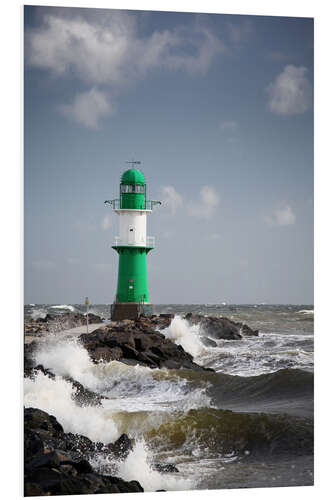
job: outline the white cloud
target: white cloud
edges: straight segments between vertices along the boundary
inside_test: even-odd
[[[273,214],[264,218],[266,222],[270,225],[277,226],[282,226],[291,225],[295,223],[296,217],[292,209],[289,204],[281,204],[274,210]]]
[[[173,215],[175,215],[177,211],[178,208],[182,206],[183,202],[183,197],[177,192],[173,186],[165,186],[161,188],[164,196],[163,201],[163,205],[165,205],[170,211]]]
[[[112,228],[112,220],[110,215],[105,215],[102,222],[102,226],[103,230],[108,230],[111,226]]]
[[[55,268],[55,263],[51,261],[41,259],[43,260],[32,261],[32,267],[39,270],[46,270],[50,269]]]
[[[31,29],[27,32],[26,43],[27,64],[47,69],[57,76],[71,72],[85,82],[95,85],[126,84],[132,79],[140,78],[149,70],[156,67],[164,67],[170,69],[181,69],[189,72],[206,73],[215,55],[224,51],[224,45],[207,27],[198,22],[190,27],[179,27],[173,30],[154,31],[151,35],[145,37],[139,36],[135,17],[127,13],[113,12],[106,15],[104,10],[100,17],[96,15],[88,19],[76,14],[73,18],[60,13],[44,15],[43,23],[39,28]]]
[[[112,114],[113,110],[106,94],[94,88],[89,91],[76,94],[73,103],[69,105],[63,105],[61,109],[64,114],[72,119],[79,124],[89,128],[97,129],[99,124],[99,120],[104,116]]]
[[[268,106],[271,112],[283,115],[301,114],[308,110],[311,106],[312,102],[312,90],[311,85],[306,75],[308,70],[304,67],[297,67],[293,65],[287,65],[284,69],[266,89],[269,95]]]
[[[201,188],[200,192],[199,201],[196,203],[190,202],[187,207],[189,215],[201,218],[209,218],[212,216],[220,202],[220,199],[218,194],[214,187],[206,185]]]

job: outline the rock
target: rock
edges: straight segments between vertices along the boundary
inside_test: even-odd
[[[240,340],[243,336],[258,336],[258,330],[252,330],[249,326],[239,322],[235,322],[225,317],[208,317],[200,315],[194,315],[191,313],[187,313],[184,318],[192,325],[195,324],[199,324],[203,333],[210,337],[217,339],[232,340]]]
[[[171,464],[164,464],[156,463],[152,465],[152,469],[157,471],[161,473],[178,473],[179,471],[177,467]]]
[[[107,445],[108,450],[115,456],[122,459],[126,458],[131,450],[133,450],[133,447],[132,442],[129,437],[125,434],[122,434],[115,443],[111,443]]]
[[[203,344],[208,347],[217,347],[217,343],[213,340],[208,337],[201,336],[200,339]]]
[[[100,406],[102,400],[109,399],[105,396],[102,396],[84,387],[82,384],[68,376],[63,378],[68,381],[69,381],[76,390],[72,397],[75,401],[77,403],[81,406]]]
[[[31,429],[40,429],[44,430],[48,432],[52,435],[55,434],[63,433],[63,428],[59,423],[54,416],[50,415],[43,411],[38,409],[32,408],[27,408],[24,412],[24,422],[25,428]]]
[[[52,451],[52,452],[40,454],[34,457],[28,462],[25,463],[25,468],[26,470],[30,470],[38,468],[57,468],[60,464],[60,459],[58,454],[56,451]]]
[[[81,325],[85,325],[87,320],[86,315],[79,313],[67,312],[67,313],[56,315],[47,313],[44,318],[39,318],[35,320],[26,318],[24,322],[24,331],[25,335],[30,334],[28,335],[40,336],[46,332],[55,332],[76,327]],[[103,323],[104,321],[101,317],[92,313],[88,313],[88,324],[97,323]]]
[[[44,446],[43,442],[36,432],[34,432],[30,429],[25,427],[24,432],[24,454],[25,460],[29,460],[31,457],[35,456],[44,452]]]
[[[96,449],[109,453],[111,452],[120,459],[124,459],[132,448],[131,440],[124,433],[115,443],[111,443],[106,447],[101,443],[93,443],[87,437],[69,433],[64,433],[62,427],[53,416],[34,408],[26,408],[25,413],[25,430],[24,437],[25,463],[24,492],[25,496],[34,496],[80,494],[123,492],[142,492],[143,489],[138,481],[125,481],[121,478],[110,476],[104,476],[95,472],[92,466],[85,457]]]
[[[140,365],[147,366],[151,368],[171,367],[175,369],[185,368],[186,369],[202,370],[206,369],[193,362],[193,358],[190,354],[186,353],[182,347],[177,345],[155,329],[149,318],[141,318],[135,321],[131,320],[118,322],[117,324],[107,325],[97,330],[90,334],[82,334],[79,338],[80,341],[88,351],[91,358],[95,363],[102,361],[108,362],[115,359],[129,365]],[[173,315],[168,315],[168,321]]]
[[[45,369],[43,365],[40,364],[35,367],[34,368],[34,372],[39,371],[43,372],[42,373],[50,378],[54,379],[55,378],[55,374],[52,373],[51,370],[47,369]]]

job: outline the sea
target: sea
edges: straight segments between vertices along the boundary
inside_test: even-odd
[[[36,355],[36,361],[57,375],[54,380],[39,372],[34,380],[24,379],[24,406],[39,408],[55,416],[67,432],[82,434],[96,442],[113,443],[123,432],[134,440],[134,448],[123,462],[118,462],[98,451],[87,457],[95,469],[104,474],[116,475],[126,480],[138,479],[145,491],[168,490],[191,490],[313,485],[313,453],[312,448],[313,416],[314,305],[271,305],[263,304],[241,305],[219,304],[169,304],[155,306],[155,313],[173,313],[175,317],[169,327],[161,331],[165,336],[181,346],[194,357],[195,362],[215,371],[168,370],[126,365],[116,361],[94,364],[75,337],[63,337],[53,333],[42,343]],[[246,337],[240,340],[211,340],[199,325],[191,325],[183,318],[188,312],[210,316],[223,316],[259,330],[259,337]],[[43,317],[48,313],[59,316],[67,312],[86,312],[86,306],[77,304],[30,304],[25,306],[25,319]],[[87,388],[109,398],[104,400],[101,406],[80,407],[75,404],[72,385],[66,380],[67,375],[77,380]],[[91,305],[89,311],[104,318],[106,324],[110,319],[110,305]],[[180,472],[164,473],[156,470],[156,464],[171,464]]]

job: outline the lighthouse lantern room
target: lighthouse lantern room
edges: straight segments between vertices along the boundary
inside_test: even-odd
[[[147,237],[147,215],[151,213],[155,205],[161,204],[161,201],[146,200],[146,184],[144,174],[137,168],[131,168],[123,173],[121,178],[119,199],[107,200],[105,204],[110,205],[119,216],[120,230],[112,248],[116,250],[119,256],[117,290],[115,299],[111,309],[111,320],[133,319],[138,318],[141,314],[152,315],[152,305],[149,299],[146,256],[154,247],[154,237]],[[140,162],[133,160],[132,167]]]

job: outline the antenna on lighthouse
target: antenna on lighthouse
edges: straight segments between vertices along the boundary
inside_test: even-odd
[[[132,165],[132,169],[134,165],[140,165],[141,163],[141,161],[137,161],[134,160],[130,161],[126,161],[127,164],[131,164]]]

